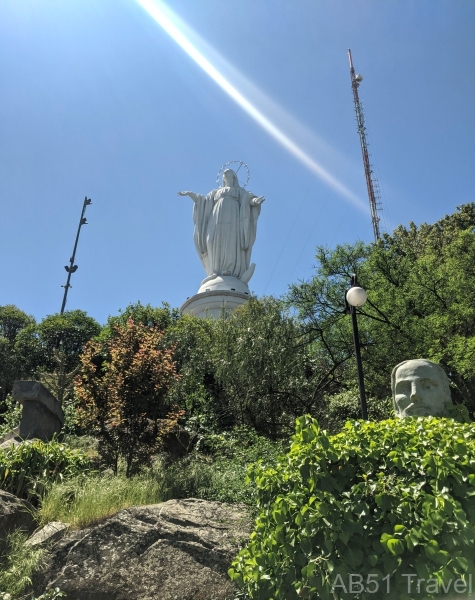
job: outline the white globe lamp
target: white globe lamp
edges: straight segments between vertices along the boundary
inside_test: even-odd
[[[357,286],[352,286],[347,292],[346,297],[349,304],[354,307],[358,307],[363,305],[367,299],[367,294],[365,290],[361,287]]]

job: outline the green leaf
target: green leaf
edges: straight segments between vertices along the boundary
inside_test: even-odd
[[[396,556],[400,555],[404,553],[404,545],[401,540],[393,538],[387,541],[387,547],[390,552],[395,556]]]

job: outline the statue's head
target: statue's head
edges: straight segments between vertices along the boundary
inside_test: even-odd
[[[223,184],[222,182],[223,187],[230,187],[234,186],[238,187],[239,185],[238,179],[236,173],[231,169],[226,169],[223,173]]]
[[[393,369],[391,379],[392,395],[396,417],[403,418],[411,416],[448,416],[448,410],[452,405],[451,396],[448,377],[440,365],[425,359],[403,361]]]

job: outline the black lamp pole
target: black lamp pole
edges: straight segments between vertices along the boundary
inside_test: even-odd
[[[359,336],[357,322],[356,307],[350,304],[347,299],[347,295],[350,290],[347,290],[345,295],[346,311],[344,312],[351,314],[353,331],[353,336],[356,360],[358,377],[361,411],[363,420],[368,420],[365,389],[363,371],[361,357]],[[351,288],[356,287],[360,287],[357,282],[356,274],[353,274],[351,280]]]

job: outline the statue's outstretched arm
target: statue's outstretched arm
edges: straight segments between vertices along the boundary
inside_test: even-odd
[[[251,199],[250,204],[255,206],[259,205],[263,202],[265,201],[264,195],[259,197],[255,197]]]
[[[193,192],[189,191],[179,191],[178,194],[180,196],[189,196],[196,204],[198,197],[197,199],[197,195]]]

